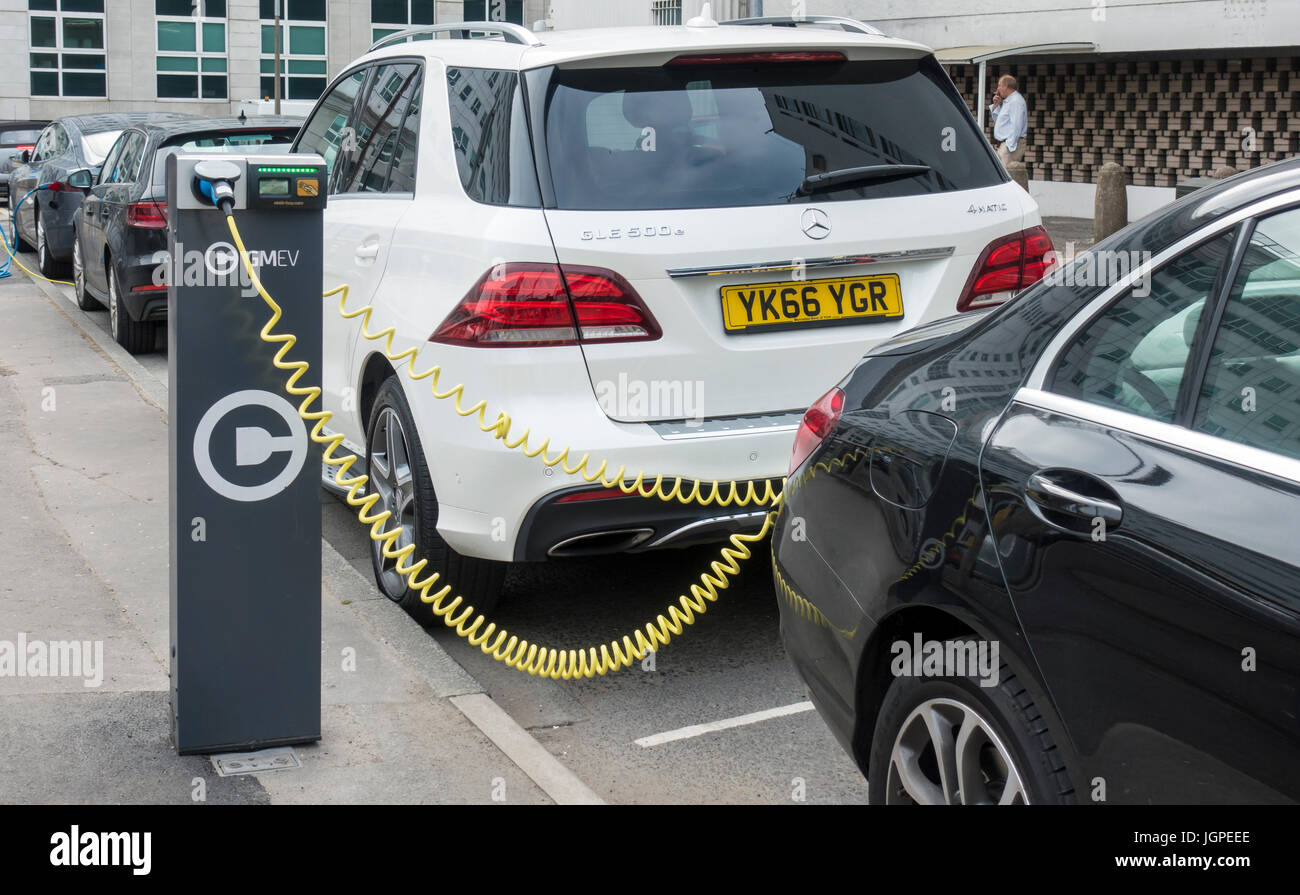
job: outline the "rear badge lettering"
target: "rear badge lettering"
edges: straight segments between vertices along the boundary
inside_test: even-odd
[[[609,239],[668,236],[681,236],[685,234],[684,228],[667,225],[640,226],[611,228],[599,228],[581,231],[580,237],[582,241]]]

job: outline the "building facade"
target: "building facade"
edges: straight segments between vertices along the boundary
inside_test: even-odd
[[[214,115],[235,114],[243,101],[269,98],[274,91],[275,0],[0,0],[0,119],[52,118],[90,112],[169,111]],[[282,98],[314,102],[331,78],[379,38],[404,28],[437,22],[496,20],[530,25],[545,15],[543,0],[281,0]]]

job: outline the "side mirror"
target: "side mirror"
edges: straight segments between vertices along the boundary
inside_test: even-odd
[[[81,168],[71,171],[66,178],[67,185],[75,189],[86,190],[90,189],[93,183],[93,177],[89,168]]]
[[[31,159],[31,150],[23,150],[21,157],[21,162],[25,164],[29,163]]]

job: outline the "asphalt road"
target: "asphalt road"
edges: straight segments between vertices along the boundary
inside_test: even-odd
[[[530,677],[494,661],[441,625],[429,632],[506,711],[603,798],[615,803],[865,803],[866,783],[810,706],[780,644],[776,599],[771,582],[767,543],[762,543],[746,569],[699,620],[654,657],[653,671],[639,667],[587,681],[554,681]],[[567,649],[606,643],[652,620],[680,596],[718,554],[711,546],[636,555],[519,565],[511,569],[494,621],[530,641]],[[366,533],[345,504],[322,491],[321,509],[325,539],[372,581]],[[659,744],[639,745],[636,741],[688,727],[736,719],[744,723]],[[157,352],[137,357],[149,374],[167,383],[166,334],[160,330]],[[89,317],[107,333],[108,312],[90,311]],[[35,256],[24,253],[22,263],[35,270]],[[60,289],[72,305],[71,287]]]
[[[763,542],[744,571],[697,622],[655,655],[653,672],[637,667],[587,681],[555,681],[528,677],[493,660],[440,624],[429,632],[517,720],[596,791],[612,802],[791,803],[798,794],[811,803],[865,803],[866,783],[815,712],[807,710],[648,747],[635,742],[657,734],[804,703],[806,698],[779,641],[776,597],[771,583],[768,544]],[[505,595],[492,620],[531,641],[566,648],[606,643],[653,619],[681,594],[717,554],[714,548],[702,547],[643,554],[517,565],[508,572]],[[325,538],[357,569],[372,576],[365,532],[344,502],[325,495],[322,506]]]

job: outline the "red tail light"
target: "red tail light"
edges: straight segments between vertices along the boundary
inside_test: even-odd
[[[843,62],[847,59],[843,53],[835,51],[769,51],[765,52],[720,53],[683,55],[675,57],[668,62],[667,66],[688,65],[765,63],[832,62]]]
[[[131,227],[157,229],[167,227],[166,206],[156,202],[141,202],[129,205],[127,211],[127,225]]]
[[[788,475],[793,475],[795,471],[829,435],[842,416],[845,397],[844,393],[839,387],[831,389],[806,411],[796,435]]]
[[[986,247],[974,267],[956,307],[957,311],[962,312],[990,307],[1003,303],[1016,293],[1040,280],[1054,263],[1053,248],[1048,232],[1040,225],[996,240]]]
[[[570,492],[556,499],[556,503],[567,503],[584,502],[617,498],[630,496],[617,487]]]
[[[15,147],[19,154],[24,151],[31,151],[35,149],[34,144],[21,144]]]
[[[486,272],[431,336],[429,341],[479,347],[531,347],[658,339],[662,330],[629,283],[613,271],[598,268],[515,261],[497,266]]]

